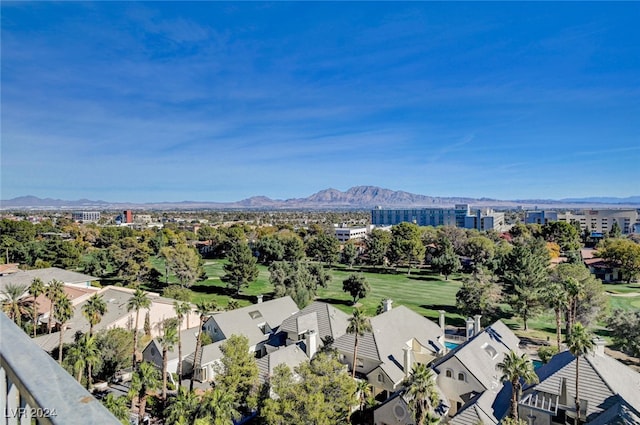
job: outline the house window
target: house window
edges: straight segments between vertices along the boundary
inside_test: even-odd
[[[206,367],[205,367],[201,369],[201,379],[202,381],[206,381],[207,379],[208,372]]]
[[[466,381],[466,374],[465,376],[464,372],[459,372],[457,376],[458,376],[458,380],[461,381]]]
[[[445,376],[448,378],[452,378],[453,376],[453,371],[451,369],[447,369],[445,373]]]
[[[384,383],[384,378],[382,374],[378,374],[377,377],[377,381],[382,383],[383,381]]]

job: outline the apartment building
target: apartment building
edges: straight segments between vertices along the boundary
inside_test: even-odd
[[[371,221],[374,226],[394,225],[404,222],[414,223],[420,226],[454,226],[462,228],[484,230],[500,230],[505,224],[504,213],[494,211],[490,209],[478,209],[472,210],[468,204],[459,204],[451,208],[432,208],[410,209],[383,209],[379,207],[371,211]]]

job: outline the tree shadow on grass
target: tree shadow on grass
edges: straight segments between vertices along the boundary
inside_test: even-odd
[[[407,278],[411,280],[428,281],[433,281],[440,282],[443,280],[442,279],[436,276],[432,275],[422,275],[413,274],[409,275],[406,275]]]
[[[344,300],[330,297],[327,297],[323,298],[318,298],[315,300],[322,302],[324,302],[330,304],[339,304],[347,306],[353,306],[352,300]]]

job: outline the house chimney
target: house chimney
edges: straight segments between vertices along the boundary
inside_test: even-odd
[[[444,332],[445,330],[445,311],[443,310],[439,310],[439,325],[442,331]]]
[[[314,356],[317,350],[317,332],[314,330],[309,330],[306,335],[306,353],[310,360],[313,356]]]
[[[469,317],[469,318],[466,319],[466,338],[467,340],[472,339],[470,338],[474,336],[474,319]]]
[[[402,348],[404,353],[403,360],[403,365],[405,374],[405,378],[409,377],[411,370],[412,363],[411,358],[411,349],[412,348],[407,345],[406,345]]]
[[[474,318],[474,335],[476,335],[480,333],[481,329],[481,325],[480,318],[481,320],[481,315],[475,315]]]
[[[597,337],[593,339],[594,345],[594,354],[599,356],[603,356],[605,355],[605,351],[604,350],[606,345],[606,341],[599,337]]]
[[[261,294],[257,296],[257,303],[260,304],[263,302],[263,295]]]
[[[384,307],[383,308],[383,312],[387,312],[391,310],[392,308],[392,302],[394,302],[390,299],[385,299],[383,302]]]

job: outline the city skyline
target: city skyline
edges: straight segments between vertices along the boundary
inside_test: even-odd
[[[329,186],[343,191],[362,184],[432,196],[507,199],[555,199],[598,196],[623,198],[640,194],[640,47],[635,18],[640,13],[639,3],[192,3],[82,3],[2,2],[2,99],[1,200],[28,195],[72,200],[84,198],[117,202],[207,201],[232,202],[259,195],[277,199],[305,197]]]

